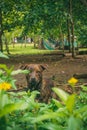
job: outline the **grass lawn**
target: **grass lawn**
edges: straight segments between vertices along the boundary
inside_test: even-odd
[[[30,54],[28,55],[41,54],[46,54],[59,53],[63,53],[63,51],[61,50],[47,50],[43,49],[43,50],[36,48],[35,49],[33,44],[26,44],[26,48],[24,44],[15,44],[14,48],[13,45],[9,45],[9,50],[11,55],[26,55]],[[79,55],[80,53],[82,54],[84,54],[82,53],[87,54],[87,48],[79,48]],[[4,45],[4,53],[7,54],[5,47]],[[65,51],[66,52],[69,50]]]
[[[9,45],[9,50],[12,55],[15,55],[20,54],[18,55],[23,54],[24,55],[29,54],[33,55],[34,54],[49,54],[53,52],[59,52],[59,50],[43,50],[45,49],[41,50],[37,48],[36,47],[35,49],[33,44],[26,44],[26,48],[25,45],[17,44],[15,44],[14,48],[13,45]],[[5,47],[4,48],[4,53],[6,54],[7,53]]]

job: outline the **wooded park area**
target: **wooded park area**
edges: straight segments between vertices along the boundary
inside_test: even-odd
[[[0,0],[0,130],[87,130],[87,0]]]
[[[14,38],[16,37],[20,38],[25,37],[25,42],[27,37],[33,38],[35,44],[38,41],[40,43],[42,38],[45,39],[50,39],[56,41],[58,44],[60,41],[62,49],[64,49],[64,40],[67,39],[68,46],[69,52],[72,52],[72,57],[76,56],[75,55],[75,39],[78,44],[77,47],[87,47],[87,19],[86,13],[87,15],[87,1],[85,0],[76,0],[78,1],[72,0],[68,0],[64,1],[64,0],[57,1],[51,0],[53,1],[45,0],[46,1],[35,0],[31,1],[27,0],[20,1],[22,0],[10,0],[12,1],[5,0],[1,0],[0,3],[0,51],[3,52],[3,47],[5,43],[8,54],[9,52],[9,44],[11,44],[12,43]]]

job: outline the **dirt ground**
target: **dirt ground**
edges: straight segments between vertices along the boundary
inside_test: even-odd
[[[42,64],[46,64],[48,65],[48,69],[43,72],[43,77],[50,77],[54,78],[54,80],[55,86],[60,87],[61,87],[69,92],[70,91],[72,91],[68,88],[67,84],[69,83],[67,81],[74,75],[72,74],[79,73],[77,74],[85,73],[83,74],[87,73],[87,55],[79,55],[74,59],[72,58],[70,54],[68,54],[63,57],[62,55],[37,55],[33,56],[35,55],[29,56],[31,55],[25,55],[27,56],[23,55],[19,56],[20,55],[15,56],[11,56],[9,60],[1,58],[0,59],[0,63],[4,63],[9,67],[13,65],[14,65],[14,70],[20,69],[19,68],[20,64],[29,63],[29,64],[32,63]],[[25,76],[24,74],[19,74],[15,76],[17,87],[25,87],[27,86]],[[87,78],[83,79],[80,79],[78,83],[81,84],[87,84]]]

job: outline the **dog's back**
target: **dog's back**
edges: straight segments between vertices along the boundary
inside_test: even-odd
[[[41,97],[43,102],[48,103],[52,97],[52,92],[53,94],[52,90],[52,87],[54,87],[54,83],[52,79],[48,78],[44,78],[42,82],[42,86],[40,92]]]

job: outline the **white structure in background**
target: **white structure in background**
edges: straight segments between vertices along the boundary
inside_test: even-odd
[[[27,38],[28,43],[31,43],[31,38]]]
[[[17,42],[17,38],[15,36],[14,41],[16,44]]]

